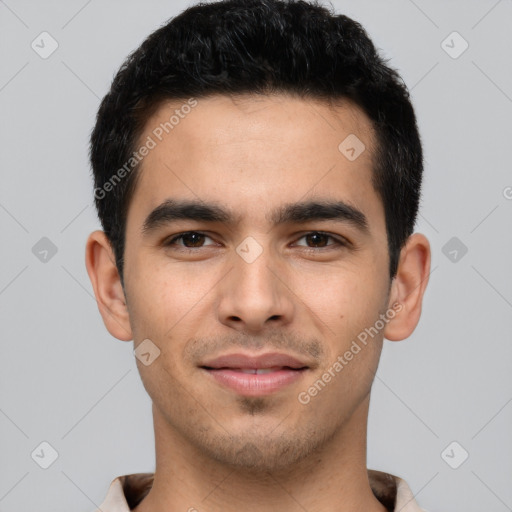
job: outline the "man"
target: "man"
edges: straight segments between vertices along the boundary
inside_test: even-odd
[[[422,150],[414,112],[405,86],[396,72],[385,65],[360,24],[305,1],[237,0],[192,6],[155,32],[125,61],[100,107],[90,142],[96,203],[104,231],[94,231],[87,241],[86,264],[104,323],[114,338],[132,341],[142,382],[152,400],[156,450],[156,473],[127,475],[114,479],[100,508],[101,512],[252,511],[406,512],[421,511],[404,479],[366,467],[366,439],[370,392],[385,338],[394,342],[409,337],[418,323],[430,267],[430,247],[424,235],[413,232],[419,202],[422,173]]]

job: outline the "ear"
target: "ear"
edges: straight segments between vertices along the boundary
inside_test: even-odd
[[[419,233],[413,233],[408,239],[401,251],[397,273],[392,282],[388,306],[396,311],[395,317],[387,323],[384,333],[384,338],[393,341],[400,341],[410,336],[418,324],[421,313],[423,296],[429,279],[431,258],[430,244],[425,236]]]
[[[97,230],[90,234],[87,241],[85,260],[87,271],[93,287],[98,307],[104,323],[111,335],[122,341],[129,341],[133,339],[125,297],[120,278],[115,262],[115,257],[110,242],[103,231]]]

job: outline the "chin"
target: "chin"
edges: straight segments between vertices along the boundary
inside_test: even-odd
[[[202,453],[208,452],[209,457],[223,464],[238,470],[242,470],[253,474],[286,471],[301,461],[314,454],[326,440],[318,437],[318,430],[316,436],[304,433],[298,435],[289,431],[276,436],[261,434],[251,435],[246,431],[237,436],[222,436],[210,441],[200,447]]]

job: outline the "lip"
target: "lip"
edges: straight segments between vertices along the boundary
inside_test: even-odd
[[[290,385],[300,379],[309,368],[307,364],[290,355],[282,353],[269,353],[256,356],[242,353],[221,355],[200,365],[215,381],[225,387],[245,396],[262,396],[274,393]],[[241,370],[249,371],[258,369],[272,369],[267,373],[245,373]]]
[[[278,367],[286,367],[294,369],[298,369],[308,367],[307,363],[303,362],[292,356],[284,353],[269,353],[258,355],[252,355],[244,353],[235,353],[218,356],[217,358],[209,360],[199,366],[215,369],[227,368],[234,369],[256,369]]]

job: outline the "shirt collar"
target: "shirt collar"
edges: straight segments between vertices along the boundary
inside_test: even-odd
[[[135,473],[117,477],[111,483],[106,498],[95,512],[129,512],[138,505],[151,489],[154,473]],[[392,474],[369,469],[368,474],[370,486],[377,499],[392,512],[426,512],[418,506],[406,481]]]

